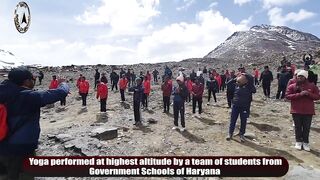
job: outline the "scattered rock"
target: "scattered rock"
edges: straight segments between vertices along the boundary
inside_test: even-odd
[[[78,138],[80,139],[75,139],[64,144],[64,148],[75,152],[81,154],[85,156],[98,156],[100,153],[101,144],[100,144],[99,140],[90,138]]]
[[[319,179],[320,175],[320,170],[318,169],[309,169],[299,166],[294,166],[287,174],[285,178],[287,180],[298,180],[302,179],[307,180],[314,180]]]
[[[245,135],[244,136],[249,139],[254,140],[252,139],[257,139],[257,136],[253,133],[245,133]]]
[[[157,124],[157,120],[153,119],[154,118],[149,118],[148,121],[149,124]]]
[[[50,109],[55,107],[55,105],[53,104],[49,104],[45,106],[47,109]]]
[[[54,137],[56,140],[57,141],[64,143],[66,142],[74,139],[75,138],[68,134],[59,134]]]
[[[94,129],[91,133],[91,137],[94,137],[100,140],[110,140],[118,137],[118,129],[116,128],[111,128],[99,127],[101,128]]]
[[[126,109],[130,109],[130,104],[127,102],[122,102],[121,105]]]
[[[96,121],[98,122],[102,122],[103,123],[108,122],[108,117],[107,113],[101,112],[97,114],[96,117]]]

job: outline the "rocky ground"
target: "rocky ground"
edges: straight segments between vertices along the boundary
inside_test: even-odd
[[[99,115],[99,102],[95,97],[95,91],[91,87],[88,99],[88,109],[83,111],[74,83],[70,83],[73,91],[67,98],[67,105],[65,109],[61,108],[59,102],[53,107],[46,107],[41,110],[41,133],[40,144],[36,155],[51,156],[69,156],[73,155],[96,156],[130,156],[134,155],[141,156],[199,156],[203,155],[214,156],[232,156],[236,155],[247,156],[283,156],[289,161],[290,171],[287,176],[277,179],[291,179],[298,178],[313,179],[320,176],[319,170],[320,166],[320,115],[314,117],[310,135],[311,152],[298,151],[293,148],[295,139],[291,119],[289,112],[290,103],[273,99],[264,99],[260,87],[252,102],[251,123],[247,127],[247,142],[241,144],[238,136],[231,141],[224,140],[227,134],[230,115],[224,92],[218,94],[218,103],[207,105],[207,95],[204,96],[203,115],[193,115],[191,103],[186,105],[186,123],[187,131],[183,132],[172,130],[173,120],[172,107],[169,114],[162,113],[162,98],[160,85],[153,84],[149,102],[149,110],[142,112],[143,126],[139,127],[133,126],[134,121],[133,117],[132,94],[126,93],[127,102],[120,104],[120,93],[109,90],[109,97],[107,103],[107,121],[97,123],[97,115]],[[118,128],[118,136],[110,140],[100,140],[93,136],[93,129],[102,128]],[[83,72],[60,72],[62,76],[75,79],[81,73],[91,78],[95,72],[91,70]],[[43,86],[35,86],[38,90],[47,89],[50,76],[56,73],[47,71]],[[271,94],[277,93],[275,83]],[[320,106],[318,102],[316,109],[319,115]],[[64,179],[62,178],[39,178],[43,179]],[[202,178],[206,179],[216,179],[214,178]]]

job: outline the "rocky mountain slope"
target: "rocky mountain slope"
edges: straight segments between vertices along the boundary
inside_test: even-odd
[[[262,25],[260,26],[253,26],[249,31],[236,32],[232,35],[223,43],[216,48],[207,55],[206,54],[205,58],[209,58],[230,59],[235,62],[241,62],[246,63],[258,61],[263,61],[262,62],[274,59],[281,59],[281,56],[289,56],[295,61],[301,60],[301,52],[313,52],[319,50],[320,44],[320,39],[314,35],[288,28],[289,27],[279,26]],[[300,54],[297,57],[296,54]]]

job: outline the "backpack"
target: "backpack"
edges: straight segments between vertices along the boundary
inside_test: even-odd
[[[8,133],[7,115],[7,108],[4,106],[6,105],[0,104],[0,141],[4,140],[7,137]]]

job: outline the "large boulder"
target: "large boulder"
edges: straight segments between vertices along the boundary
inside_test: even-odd
[[[98,127],[100,128],[94,129],[91,133],[91,137],[94,137],[100,140],[110,140],[118,137],[118,129],[116,128]]]

